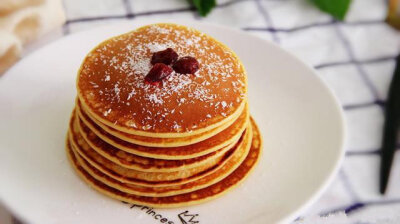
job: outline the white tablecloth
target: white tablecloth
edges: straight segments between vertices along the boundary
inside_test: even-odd
[[[28,47],[27,53],[48,42],[69,34],[112,22],[127,20],[139,20],[145,18],[195,20],[210,22],[238,28],[262,38],[274,41],[286,49],[294,53],[304,61],[316,68],[320,76],[337,95],[343,107],[348,129],[348,139],[346,157],[338,175],[329,188],[315,204],[294,223],[338,223],[341,219],[345,223],[400,223],[400,157],[395,158],[388,194],[384,197],[378,194],[379,152],[383,121],[383,112],[388,86],[394,70],[396,56],[400,49],[400,33],[384,23],[387,7],[384,0],[354,0],[345,22],[337,22],[328,15],[311,6],[308,0],[220,0],[215,10],[205,18],[199,17],[191,6],[184,0],[63,0],[68,21],[63,27]]]

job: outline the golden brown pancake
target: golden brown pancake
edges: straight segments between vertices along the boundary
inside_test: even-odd
[[[213,172],[227,162],[233,155],[238,147],[244,147],[249,140],[249,133],[247,130],[234,147],[222,155],[213,159],[209,162],[196,167],[180,171],[166,172],[146,172],[125,168],[116,164],[100,155],[87,144],[82,138],[80,139],[70,131],[69,134],[69,140],[74,151],[76,151],[83,158],[92,165],[106,174],[121,182],[145,186],[167,186],[185,183],[196,180]]]
[[[163,208],[185,206],[205,202],[223,194],[239,184],[248,175],[259,159],[262,146],[261,136],[255,122],[250,117],[247,101],[247,78],[245,70],[237,56],[228,47],[209,36],[189,27],[173,24],[162,23],[145,26],[131,32],[114,37],[104,41],[88,53],[79,68],[76,85],[78,94],[75,109],[71,117],[67,140],[67,154],[74,168],[84,181],[100,192],[116,199],[136,204]],[[176,66],[173,58],[165,58],[164,49],[178,57],[178,65],[183,57],[190,56],[188,60],[198,64],[200,69],[192,70],[193,66],[187,64]],[[154,65],[153,57],[161,57],[161,64]]]
[[[183,137],[179,138],[155,138],[143,136],[139,136],[127,133],[122,132],[103,124],[99,121],[92,117],[86,112],[82,109],[79,99],[76,104],[76,109],[78,114],[85,123],[90,123],[95,124],[95,126],[107,133],[127,142],[144,146],[155,147],[175,147],[184,146],[200,142],[209,138],[217,134],[232,125],[237,120],[239,116],[244,115],[248,109],[247,103],[240,114],[238,114],[238,117],[233,117],[233,119],[226,122],[222,125],[213,129],[196,135]]]
[[[93,178],[79,163],[67,143],[67,149],[70,160],[77,172],[83,179],[86,182],[96,190],[108,196],[125,202],[142,205],[151,206],[157,208],[168,208],[186,206],[197,204],[211,200],[222,195],[240,184],[250,173],[258,161],[260,157],[262,146],[262,141],[261,136],[255,122],[251,119],[253,134],[250,151],[246,158],[237,169],[222,180],[205,188],[191,192],[178,195],[163,197],[154,197],[140,196],[123,192],[107,185]],[[116,185],[121,183],[107,176],[103,176],[104,178]],[[101,172],[97,171],[99,176],[103,175]]]
[[[80,116],[79,125],[80,130],[83,136],[90,136],[92,131],[96,137],[94,140],[86,139],[93,144],[103,141],[119,149],[127,152],[133,154],[145,157],[161,159],[181,160],[194,158],[208,154],[230,145],[238,140],[246,127],[249,119],[248,107],[237,120],[229,127],[210,138],[200,142],[190,145],[178,147],[150,147],[129,143],[113,136],[102,129],[89,119],[85,119],[84,116]]]
[[[136,135],[154,137],[177,138],[199,134],[220,126],[239,114],[244,106],[247,92],[247,79],[245,70],[237,56],[227,47],[209,36],[194,29],[174,24],[155,24],[142,27],[134,31],[111,38],[101,43],[88,54],[82,64],[78,73],[77,84],[78,96],[82,104],[83,109],[100,122],[120,131]],[[169,48],[173,48],[180,57],[189,56],[196,58],[200,65],[200,69],[194,74],[181,74],[174,72],[161,82],[161,87],[146,83],[144,79],[151,67],[150,60],[154,52]]]
[[[170,172],[193,168],[210,162],[221,156],[234,146],[237,143],[235,142],[216,151],[199,157],[183,160],[168,160],[148,158],[125,152],[103,141],[87,128],[87,130],[80,132],[79,128],[76,122],[77,116],[74,112],[70,120],[70,130],[77,139],[78,141],[83,140],[93,149],[102,156],[125,168],[148,172]]]
[[[111,187],[115,188],[121,191],[126,193],[139,195],[144,196],[162,197],[181,194],[201,189],[209,186],[220,181],[234,171],[243,161],[246,157],[250,149],[251,141],[248,141],[247,147],[239,147],[233,155],[224,165],[219,168],[214,172],[199,179],[188,183],[177,185],[162,187],[148,187],[131,184],[121,183],[115,184],[115,182],[108,181],[108,179],[105,174],[101,173],[101,171],[92,166],[82,158],[79,155],[79,153],[74,153],[79,163],[91,176],[100,181]],[[251,132],[248,137],[252,136]],[[248,129],[251,131],[251,128]]]

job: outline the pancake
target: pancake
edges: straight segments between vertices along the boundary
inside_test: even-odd
[[[249,133],[247,130],[233,148],[222,155],[207,163],[197,167],[180,171],[168,172],[145,172],[122,167],[103,157],[90,147],[84,140],[79,140],[70,130],[69,135],[69,140],[73,149],[81,156],[93,166],[100,170],[104,173],[121,182],[145,186],[152,186],[156,185],[163,186],[167,186],[185,183],[196,180],[212,172],[213,172],[227,162],[235,152],[238,147],[242,147],[248,141]]]
[[[235,53],[226,46],[211,37],[192,28],[174,24],[161,23],[145,26],[131,32],[105,40],[87,54],[78,71],[76,83],[77,97],[75,108],[70,121],[66,145],[68,157],[75,170],[82,179],[99,192],[121,201],[160,208],[180,207],[205,202],[223,194],[236,186],[248,176],[260,157],[262,142],[258,127],[250,116],[247,99],[247,77],[245,69]]]
[[[168,208],[188,206],[205,202],[213,199],[226,193],[230,190],[237,186],[250,174],[260,157],[262,146],[262,141],[260,133],[254,121],[251,118],[251,123],[253,134],[250,151],[245,159],[237,169],[222,180],[208,187],[188,193],[173,196],[161,197],[154,197],[140,196],[133,194],[129,194],[109,186],[93,178],[79,163],[67,144],[68,156],[73,166],[81,178],[96,190],[108,196],[118,200],[130,203],[149,206],[156,208]],[[109,182],[113,182],[115,185],[120,183],[106,176],[105,176]]]
[[[134,31],[111,38],[101,43],[86,56],[78,72],[77,83],[78,96],[82,104],[82,108],[98,121],[113,128],[123,132],[141,136],[171,138],[178,138],[196,135],[213,129],[222,125],[240,113],[245,104],[247,91],[247,77],[244,67],[234,52],[224,45],[211,37],[194,29],[174,24],[154,24],[142,27]],[[193,74],[181,74],[174,72],[162,81],[161,86],[152,85],[145,82],[144,78],[151,68],[150,60],[154,52],[163,50],[169,47],[173,48],[180,57],[189,56],[196,58],[199,63],[199,70]]]
[[[76,142],[80,141],[84,141],[94,150],[102,156],[119,165],[126,168],[147,172],[169,172],[189,169],[207,164],[222,156],[237,143],[235,142],[219,150],[206,155],[186,160],[166,160],[143,157],[128,153],[112,146],[101,140],[96,141],[97,137],[92,131],[87,136],[84,132],[81,133],[77,124],[77,116],[73,112],[70,122],[69,130],[76,139]]]
[[[145,157],[160,159],[181,160],[194,158],[208,154],[230,145],[239,139],[247,125],[249,118],[249,112],[247,106],[246,109],[236,121],[230,126],[216,135],[203,141],[190,145],[178,147],[150,147],[129,143],[113,136],[102,129],[89,119],[85,119],[84,116],[80,116],[79,125],[80,130],[83,136],[94,136],[93,139],[87,137],[87,141],[92,143],[90,145],[105,144],[101,142],[103,141],[119,149],[129,153]],[[95,135],[91,134],[92,131]]]
[[[160,197],[176,195],[190,192],[204,188],[218,182],[227,176],[235,170],[243,161],[247,156],[250,149],[250,141],[248,141],[248,145],[245,147],[239,147],[232,157],[221,167],[214,172],[199,179],[195,181],[183,184],[171,186],[163,187],[147,187],[130,184],[122,183],[115,184],[117,183],[108,180],[108,176],[104,174],[99,170],[92,166],[82,158],[75,152],[75,156],[79,164],[93,177],[99,181],[109,186],[119,190],[126,193],[144,196]],[[252,136],[251,132],[248,137]],[[251,128],[248,129],[251,131]]]
[[[196,135],[179,138],[155,138],[143,136],[139,136],[126,133],[122,132],[103,124],[99,121],[92,117],[86,112],[82,110],[79,99],[76,104],[76,109],[79,115],[84,122],[88,125],[88,123],[92,123],[99,127],[99,129],[103,129],[105,133],[106,132],[120,139],[130,143],[144,146],[155,147],[176,147],[188,145],[200,142],[209,138],[217,134],[230,126],[237,120],[239,116],[246,112],[242,110],[248,110],[247,103],[245,106],[241,111],[242,111],[238,116],[226,122],[222,125],[213,129]]]

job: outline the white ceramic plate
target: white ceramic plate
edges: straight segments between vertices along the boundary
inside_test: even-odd
[[[317,76],[314,71],[292,55],[272,43],[242,32],[223,27],[198,23],[187,24],[211,35],[225,43],[239,55],[248,71],[249,81],[249,95],[251,112],[260,126],[264,139],[264,153],[256,169],[243,184],[226,195],[204,204],[177,209],[153,209],[157,214],[110,199],[92,190],[74,173],[66,159],[64,144],[68,121],[73,106],[76,93],[74,84],[78,67],[87,52],[104,39],[133,29],[144,24],[136,22],[116,24],[68,36],[35,52],[20,62],[0,79],[0,198],[16,215],[30,223],[58,223],[62,224],[95,223],[140,224],[145,223],[156,224],[164,222],[162,217],[175,224],[190,223],[191,216],[180,215],[186,222],[180,220],[179,214],[186,211],[190,214],[198,214],[191,220],[200,223],[268,223],[287,222],[292,220],[321,194],[336,172],[343,154],[344,128],[342,113],[333,95]]]

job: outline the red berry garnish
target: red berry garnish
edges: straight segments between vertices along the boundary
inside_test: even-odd
[[[171,48],[167,48],[166,50],[160,51],[154,53],[151,60],[151,64],[162,63],[168,65],[170,65],[176,61],[178,57],[178,54]]]
[[[199,64],[197,60],[193,57],[189,56],[186,56],[179,59],[179,60],[175,62],[173,66],[174,70],[178,73],[185,74],[194,74],[199,68]]]
[[[151,69],[148,73],[145,78],[145,81],[149,82],[151,84],[156,84],[158,85],[160,81],[161,81],[172,73],[172,68],[162,63],[156,63]]]

